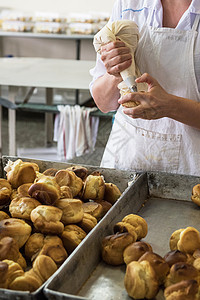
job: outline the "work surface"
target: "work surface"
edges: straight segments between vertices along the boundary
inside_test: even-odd
[[[26,58],[0,58],[0,67],[1,71],[0,76],[0,85],[17,86],[22,86],[27,87],[34,86],[36,87],[53,88],[80,89],[89,89],[89,84],[92,78],[89,71],[95,65],[95,61],[89,61],[58,59],[36,58]]]

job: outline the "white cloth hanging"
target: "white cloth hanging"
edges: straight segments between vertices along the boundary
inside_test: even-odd
[[[60,113],[56,116],[54,126],[54,139],[57,143],[57,152],[59,160],[70,160],[77,156],[81,156],[88,153],[93,152],[95,147],[98,130],[99,122],[99,118],[90,116],[90,112],[97,110],[96,108],[92,108],[82,107],[78,105],[73,106],[67,105],[57,105],[58,109]]]

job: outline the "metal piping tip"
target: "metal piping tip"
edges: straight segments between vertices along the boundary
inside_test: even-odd
[[[134,85],[130,88],[131,92],[137,92],[137,87],[138,86]]]

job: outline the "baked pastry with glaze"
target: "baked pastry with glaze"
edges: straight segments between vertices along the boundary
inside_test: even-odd
[[[61,238],[63,242],[64,246],[66,250],[69,254],[73,252],[73,251],[81,242],[86,236],[86,232],[81,228],[77,225],[73,224],[69,225],[66,225],[62,234]]]
[[[166,262],[160,255],[151,251],[152,252],[147,251],[140,257],[138,261],[140,262],[145,260],[150,262],[149,263],[151,264],[155,271],[159,284],[159,285],[163,284],[170,269],[169,265]]]
[[[44,255],[39,255],[34,261],[32,266],[33,270],[42,281],[43,282],[44,282],[57,270],[57,266],[56,264],[51,257]]]
[[[77,199],[60,199],[55,202],[55,206],[59,208],[63,213],[61,219],[61,223],[62,221],[64,225],[77,223],[81,221],[83,217],[83,212],[84,214],[83,208],[82,201]]]
[[[77,176],[76,175],[73,171],[70,171],[66,169],[67,170],[59,170],[55,175],[56,182],[57,182],[60,187],[62,186],[66,186],[70,187],[73,197],[77,196],[80,192],[81,191],[83,186],[83,182],[81,178]]]
[[[184,280],[180,282],[179,282],[168,287],[164,290],[164,295],[166,300],[194,300],[199,298],[197,298],[198,288],[198,284],[196,280]]]
[[[10,217],[6,212],[2,211],[0,211],[0,221],[4,220],[5,219],[9,219]]]
[[[178,250],[172,250],[174,251],[170,251],[165,254],[164,259],[168,264],[170,267],[174,264],[178,262],[187,262],[187,258],[188,259],[186,254]]]
[[[92,201],[88,202],[86,202],[82,204],[84,214],[85,213],[86,213],[90,214],[96,218],[98,222],[102,217],[103,215],[103,209],[102,205],[96,202]]]
[[[124,262],[127,264],[131,262],[132,261],[138,261],[141,256],[148,251],[153,251],[151,245],[143,241],[137,241],[139,242],[135,242],[126,247],[123,253]]]
[[[19,186],[25,183],[33,183],[36,177],[36,172],[33,164],[28,162],[24,162],[20,159],[17,159],[15,162],[9,161],[4,169],[6,172],[7,179],[11,185],[14,189],[18,188]]]
[[[31,227],[31,226],[27,224],[24,220],[13,218],[8,218],[10,219],[5,219],[1,221],[0,222],[0,239],[1,239],[6,236],[9,236],[15,239],[17,243],[19,248],[20,248],[25,244],[31,233],[32,228]]]
[[[35,291],[42,285],[42,282],[37,278],[31,274],[30,275],[30,271],[26,272],[22,275],[15,278],[9,285],[9,289],[13,290],[24,291],[34,292]]]
[[[84,212],[82,220],[76,225],[80,226],[86,233],[89,233],[97,224],[97,219],[93,216],[91,214],[85,213]]]
[[[200,206],[200,184],[198,184],[194,186],[192,190],[192,194],[191,199],[196,205]]]
[[[53,177],[42,175],[35,183],[30,186],[28,193],[29,191],[30,196],[36,199],[43,204],[50,205],[52,205],[59,199],[61,195],[60,188],[56,181],[55,177]]]
[[[139,261],[132,261],[127,265],[126,272],[124,280],[124,284],[128,295],[134,299],[153,299],[157,294],[159,290],[159,284],[154,270],[150,263],[147,261],[137,262]]]
[[[171,285],[179,282],[183,280],[194,280],[198,281],[198,270],[192,265],[187,263],[181,262],[180,262],[173,264],[168,275],[165,282],[165,287],[167,287]]]
[[[119,265],[124,264],[123,253],[126,247],[132,243],[133,243],[133,238],[131,234],[127,232],[123,233],[119,233],[112,235],[106,236],[102,241],[102,258],[105,263],[112,265]]]
[[[115,184],[111,183],[105,183],[105,187],[104,200],[105,200],[111,203],[112,205],[120,198],[121,194],[120,190],[119,189]]]
[[[9,207],[9,211],[12,217],[14,218],[18,218],[23,219],[30,220],[30,215],[32,210],[36,208],[38,206],[42,204],[34,198],[28,197],[24,197],[18,198],[18,197],[14,199],[13,199],[10,204]]]
[[[100,176],[88,175],[84,183],[82,198],[82,199],[87,200],[91,199],[92,200],[101,200],[104,198],[105,188],[105,184],[104,180],[102,176]]]
[[[1,178],[0,179],[0,206],[2,206],[8,203],[9,202],[12,191],[12,188],[8,180]]]
[[[60,221],[62,217],[62,210],[56,207],[47,205],[40,205],[33,209],[30,216],[34,226],[39,232],[46,234],[60,234],[62,233],[64,229],[64,225]]]

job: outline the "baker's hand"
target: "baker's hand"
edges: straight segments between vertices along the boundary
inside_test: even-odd
[[[131,65],[132,61],[132,55],[131,55],[129,47],[125,46],[125,43],[119,40],[114,41],[116,42],[111,42],[101,47],[101,58],[106,68],[108,74],[113,75],[117,77],[121,77],[120,72],[126,69]]]
[[[149,120],[153,119],[157,119],[168,116],[171,108],[170,105],[170,101],[171,95],[166,92],[155,79],[145,72],[142,76],[136,79],[136,83],[145,82],[148,84],[148,92],[143,92],[129,93],[119,99],[118,101],[119,105],[129,101],[136,101],[139,105],[135,107],[131,108],[125,108],[124,106],[123,112],[133,118],[140,118]]]

